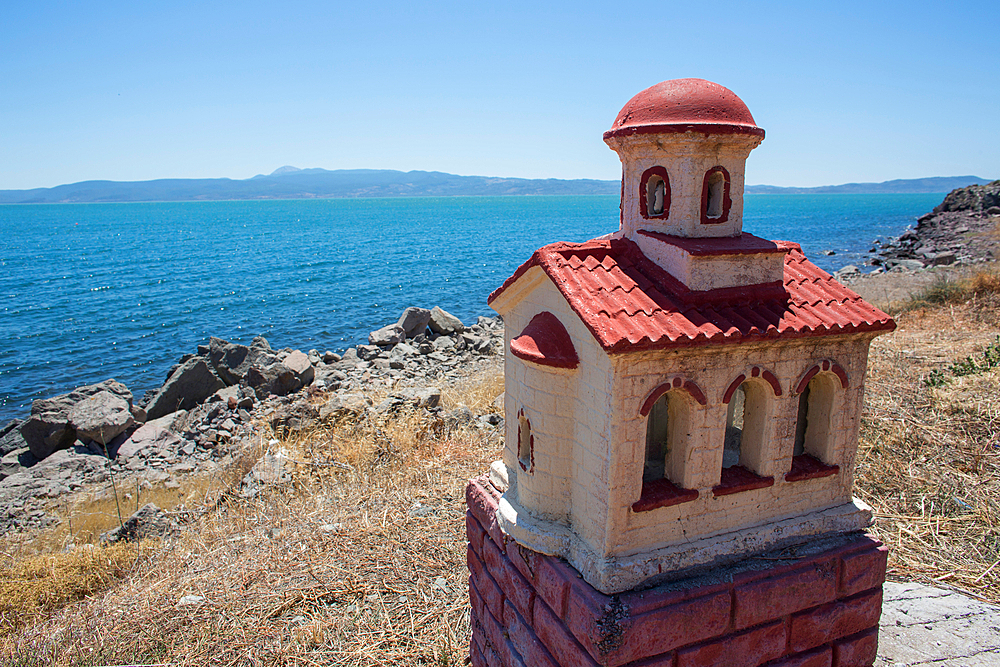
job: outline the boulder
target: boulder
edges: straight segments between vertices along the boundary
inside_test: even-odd
[[[369,345],[384,347],[389,347],[401,342],[406,339],[406,334],[403,328],[395,323],[370,332],[368,337]]]
[[[31,453],[29,449],[26,447],[6,453],[0,460],[0,480],[22,472],[39,462]]]
[[[359,359],[365,361],[369,361],[378,357],[382,349],[374,345],[359,345],[356,349],[356,353]],[[345,354],[344,360],[347,361],[347,355]]]
[[[91,440],[105,446],[135,423],[129,404],[122,398],[107,391],[101,391],[75,404],[70,410],[68,414],[70,424],[76,429],[77,437]]]
[[[288,459],[283,450],[275,453],[266,452],[245,477],[241,481],[240,495],[245,498],[254,498],[266,487],[284,484],[291,481],[291,476],[289,472]]]
[[[307,355],[298,350],[294,350],[281,361],[295,375],[300,387],[311,384],[314,378],[315,371],[313,366]]]
[[[129,407],[132,402],[132,394],[125,385],[112,379],[103,382],[78,388],[68,393],[51,398],[34,401],[29,419],[20,426],[20,434],[34,456],[40,460],[44,459],[56,451],[70,447],[77,439],[76,428],[70,423],[69,414],[71,409],[81,401],[103,391],[108,392],[123,399]]]
[[[425,331],[431,318],[431,311],[423,308],[415,307],[409,307],[403,311],[397,325],[403,329],[407,338],[412,338]]]
[[[208,359],[216,373],[225,384],[230,386],[238,384],[245,374],[251,360],[250,347],[229,342],[215,337],[210,337]]]
[[[121,526],[101,535],[101,541],[105,543],[115,543],[123,541],[133,541],[145,538],[166,536],[178,530],[178,526],[164,511],[154,504],[150,503],[141,508],[124,521]]]
[[[181,438],[170,430],[171,425],[179,418],[178,413],[172,413],[159,419],[148,422],[134,431],[128,439],[111,454],[121,460],[126,460],[145,450],[162,449],[174,449],[181,444]]]
[[[28,446],[20,432],[20,428],[23,424],[23,420],[14,419],[0,430],[0,457],[4,456],[12,452]]]
[[[153,420],[181,409],[191,409],[226,385],[218,376],[204,357],[196,356],[187,360],[175,370],[146,407],[147,419]]]
[[[325,420],[346,414],[359,414],[365,412],[369,406],[369,402],[362,394],[356,393],[345,393],[343,394],[337,394],[330,398],[319,410],[319,419]]]
[[[941,251],[928,256],[928,260],[931,266],[937,266],[954,264],[957,260],[956,253],[948,251]]]
[[[435,333],[443,335],[461,334],[465,328],[460,319],[438,307],[436,305],[431,311],[431,315],[427,326]]]
[[[249,369],[245,378],[246,382],[256,393],[259,399],[270,395],[284,396],[299,390],[312,382],[315,372],[306,355],[299,351],[292,351],[281,360],[264,367],[253,366]]]

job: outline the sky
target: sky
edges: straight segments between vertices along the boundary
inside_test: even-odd
[[[985,2],[627,2],[375,2],[184,2],[63,2],[4,0],[0,18],[0,189],[25,189],[88,180],[146,180],[160,178],[247,178],[282,166],[419,170],[502,177],[619,179],[620,160],[601,140],[622,106],[638,91],[666,79],[696,77],[721,83],[741,97],[768,135],[747,161],[747,184],[808,186],[960,174],[1000,179],[1000,54],[995,37],[996,5]]]

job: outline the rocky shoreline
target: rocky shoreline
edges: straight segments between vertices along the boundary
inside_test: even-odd
[[[48,399],[34,401],[29,417],[8,422],[0,431],[0,534],[43,527],[60,521],[53,512],[70,494],[115,480],[123,488],[179,487],[183,476],[227,470],[241,453],[263,443],[262,424],[277,432],[305,429],[348,413],[382,415],[407,406],[434,414],[447,421],[494,429],[503,422],[497,413],[477,417],[466,407],[445,413],[440,405],[441,387],[452,385],[480,369],[498,366],[503,342],[503,324],[499,318],[481,317],[469,327],[443,309],[406,308],[397,322],[372,332],[368,343],[347,349],[342,355],[289,349],[275,350],[260,336],[246,346],[214,338],[174,364],[163,385],[136,400],[125,385],[112,379]],[[239,493],[249,496],[276,474],[266,454],[244,479]],[[163,513],[145,507],[134,520],[156,524]],[[104,538],[110,541],[136,533],[126,520],[126,530],[109,533]],[[369,396],[384,393],[386,397],[376,406]]]
[[[500,429],[503,416],[493,413],[475,415],[466,407],[443,413],[440,390],[488,367],[501,367],[504,323],[497,317],[480,317],[469,327],[444,310],[410,307],[393,323],[371,332],[368,341],[342,353],[274,349],[260,336],[246,346],[214,338],[172,366],[163,385],[136,400],[125,385],[112,379],[48,399],[34,401],[29,417],[13,420],[0,429],[0,534],[43,527],[59,521],[53,510],[74,493],[116,480],[124,488],[179,487],[183,477],[228,469],[242,452],[264,444],[263,424],[275,432],[300,430],[350,414],[384,415],[405,406],[426,411],[454,424],[467,423],[483,428]],[[875,271],[863,275],[856,266],[845,266],[834,274],[848,285],[878,273],[911,273],[939,266],[970,265],[992,260],[1000,223],[1000,181],[952,191],[934,211],[918,218],[918,225],[896,239],[872,249]],[[241,493],[252,496],[267,477],[276,475],[267,454],[243,481]],[[385,395],[378,405],[372,404],[371,395]]]
[[[871,256],[865,264],[876,267],[871,273],[918,271],[939,266],[966,266],[995,260],[995,247],[1000,238],[995,235],[1000,226],[1000,179],[985,185],[974,185],[952,191],[933,211],[918,218],[916,227],[885,243],[876,240],[869,252]],[[848,265],[834,273],[838,278],[849,280],[862,272],[857,266]]]

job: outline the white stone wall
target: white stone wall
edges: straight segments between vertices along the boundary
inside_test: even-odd
[[[639,228],[687,237],[739,236],[742,231],[745,162],[751,150],[761,142],[759,137],[740,134],[705,135],[697,132],[646,134],[610,138],[606,141],[619,155],[623,164],[624,191],[622,231],[632,239]],[[716,224],[701,224],[703,186],[705,174],[714,166],[723,166],[730,174],[730,195],[732,203],[727,222]],[[644,219],[640,211],[640,183],[643,172],[653,166],[663,166],[668,172],[671,196],[668,220]]]
[[[692,290],[699,291],[783,281],[785,253],[766,253],[693,256],[678,246],[641,234],[636,234],[632,238],[647,257]]]
[[[611,434],[618,445],[611,448],[609,500],[610,514],[609,541],[595,552],[609,555],[632,554],[724,533],[850,502],[865,369],[871,334],[709,348],[701,347],[675,351],[617,356]],[[695,501],[639,513],[632,512],[631,504],[640,498],[646,419],[638,412],[652,389],[678,375],[696,383],[706,395],[707,405],[703,407],[691,400],[690,431],[684,450],[683,478],[672,480],[682,486],[700,491]],[[791,465],[800,395],[793,392],[806,371],[823,360],[832,360],[846,370],[851,386],[835,392],[830,437],[830,456],[824,463],[840,465],[838,475],[789,483],[783,480]],[[761,476],[774,476],[774,486],[715,498],[711,489],[720,481],[727,404],[723,403],[724,392],[741,373],[766,387],[767,402],[762,447],[757,457],[750,456],[747,465]],[[773,372],[781,383],[782,395],[775,397],[771,388],[761,378],[750,378],[754,366]]]
[[[612,362],[551,282],[543,279],[535,288],[521,295],[515,307],[507,311],[508,301],[498,299],[493,305],[505,319],[505,361],[506,385],[505,400],[506,434],[503,460],[508,469],[509,488],[505,497],[514,510],[528,513],[519,519],[536,530],[544,530],[539,521],[562,525],[589,543],[605,543],[608,511],[606,492],[610,455],[608,450],[609,404],[612,393]],[[580,360],[578,368],[570,370],[548,367],[519,359],[510,352],[510,340],[520,334],[534,316],[543,311],[553,313],[566,327]],[[534,469],[524,471],[518,463],[518,414],[522,409],[529,420],[534,438]],[[541,542],[525,545],[546,552]]]

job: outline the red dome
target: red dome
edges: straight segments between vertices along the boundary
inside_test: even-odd
[[[750,134],[763,137],[765,131],[757,126],[748,108],[736,94],[721,85],[701,79],[688,78],[664,81],[638,93],[623,107],[610,130],[604,134],[605,138],[642,133],[657,133],[693,131],[709,133],[731,133]]]

